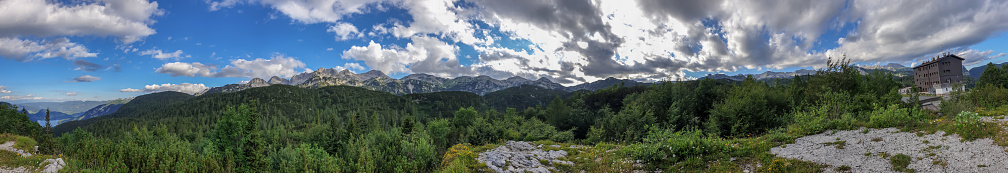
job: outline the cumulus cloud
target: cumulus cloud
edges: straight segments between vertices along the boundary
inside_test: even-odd
[[[0,85],[0,93],[11,93],[11,92],[9,89],[8,91],[6,86],[4,86]]]
[[[982,65],[996,58],[1004,57],[1008,54],[1004,53],[998,53],[992,50],[986,50],[982,51],[974,49],[960,48],[962,49],[953,50],[951,53],[964,58],[965,59],[963,63],[964,66]]]
[[[161,65],[163,66],[159,68],[155,72],[169,74],[174,77],[179,76],[185,76],[192,77],[196,76],[211,77],[216,73],[212,71],[216,69],[216,68],[212,66],[205,65],[201,63],[197,62],[190,63],[178,62],[173,62]]]
[[[275,55],[269,59],[264,59],[260,58],[252,60],[239,59],[231,61],[230,64],[218,70],[216,66],[207,65],[197,62],[189,63],[181,62],[165,63],[155,72],[169,74],[173,76],[185,76],[192,77],[196,76],[207,77],[228,77],[251,78],[257,77],[265,79],[274,76],[289,77],[298,74],[297,69],[305,68],[305,64],[293,57],[285,57],[282,55]]]
[[[412,42],[407,44],[405,48],[398,48],[394,46],[383,46],[372,41],[366,46],[354,46],[342,53],[342,59],[362,60],[370,68],[391,74],[402,73],[424,73],[441,76],[447,76],[468,75],[471,70],[460,65],[456,56],[459,48],[457,46],[445,43],[436,38],[430,37],[416,36],[411,38]]]
[[[96,81],[101,79],[100,77],[96,77],[89,75],[83,75],[74,78],[66,82],[89,82]]]
[[[331,26],[327,31],[327,32],[331,32],[336,34],[335,40],[339,41],[346,40],[355,38],[359,37],[363,37],[363,34],[359,32],[359,30],[353,25],[349,23],[340,22]]]
[[[141,89],[135,89],[131,88],[121,89],[120,92],[140,92],[151,93],[168,91],[172,91],[185,93],[190,94],[197,94],[209,89],[209,87],[207,87],[203,84],[195,84],[187,83],[175,84],[168,83],[164,84],[160,84],[146,85]]]
[[[153,58],[162,60],[172,58],[178,58],[182,57],[183,51],[181,50],[177,50],[173,52],[162,52],[162,50],[158,49],[149,49],[151,50],[147,50],[140,52],[140,55],[151,55],[152,57]]]
[[[65,38],[57,38],[49,40],[42,39],[37,41],[33,40],[25,40],[14,38],[0,38],[0,55],[7,59],[10,59],[20,61],[29,61],[37,59],[44,59],[57,57],[61,57],[68,60],[72,59],[90,57],[96,57],[97,54],[91,52],[83,46],[72,42]]]
[[[88,61],[82,60],[75,60],[73,64],[73,65],[77,67],[73,70],[77,70],[91,72],[95,71],[98,69],[102,68],[102,66]]]
[[[149,2],[145,0],[97,0],[99,1],[73,4],[65,4],[57,2],[42,0],[5,0],[0,2],[0,14],[5,19],[0,21],[0,37],[15,37],[32,35],[41,37],[58,36],[75,36],[86,35],[102,37],[110,36],[119,38],[121,42],[129,44],[156,33],[149,25],[153,23],[152,16],[162,15],[163,11],[158,8],[157,2]]]
[[[365,70],[366,68],[362,66],[358,63],[345,63],[343,67],[343,68],[347,69],[358,70]]]

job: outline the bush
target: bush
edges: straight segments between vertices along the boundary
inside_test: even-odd
[[[620,150],[619,152],[630,156],[635,159],[644,161],[651,165],[667,165],[671,166],[684,161],[688,161],[693,164],[684,164],[683,166],[687,168],[696,169],[704,168],[706,165],[702,163],[709,160],[715,160],[727,157],[734,150],[727,141],[715,136],[705,136],[698,130],[693,130],[673,132],[673,130],[667,129],[652,129],[645,138],[643,142],[630,145]]]
[[[826,114],[826,107],[817,107],[819,108],[814,108],[808,111],[796,111],[792,114],[793,118],[793,123],[788,126],[787,130],[789,134],[800,136],[819,133],[827,129],[832,128],[830,121],[826,119],[825,112]]]
[[[901,108],[897,105],[893,104],[888,106],[888,107],[877,109],[871,113],[870,118],[869,124],[873,127],[879,128],[892,127],[904,127],[913,126],[917,123],[919,119],[924,117],[923,113],[919,110],[912,109],[908,108]]]
[[[471,148],[469,144],[457,144],[448,149],[448,150],[443,157],[441,164],[441,168],[443,172],[448,172],[452,173],[461,172],[474,172],[470,170],[472,170],[478,162],[476,160],[476,154],[469,148]]]
[[[981,116],[973,112],[965,111],[960,113],[953,118],[954,122],[950,130],[958,134],[965,140],[973,140],[981,138],[994,136],[1001,130],[1000,126],[994,123],[986,123],[981,120]]]
[[[904,154],[898,154],[896,155],[891,157],[890,160],[891,163],[894,171],[899,171],[901,172],[906,171],[910,171],[907,168],[910,162],[910,157]]]
[[[1002,87],[991,85],[983,85],[974,89],[966,95],[967,99],[972,103],[978,106],[989,109],[997,107],[1008,104],[1008,89]]]
[[[574,138],[573,130],[574,131],[577,129],[571,129],[571,130],[560,132],[555,133],[551,138],[552,141],[559,142],[569,142],[573,140]]]
[[[710,111],[710,117],[707,124],[707,132],[713,133],[728,137],[739,137],[747,135],[752,135],[761,134],[770,129],[782,126],[787,122],[788,118],[784,112],[787,105],[780,96],[780,92],[774,90],[762,82],[758,82],[749,75],[740,85],[733,88],[729,93],[733,97],[728,97],[722,102],[717,103]]]

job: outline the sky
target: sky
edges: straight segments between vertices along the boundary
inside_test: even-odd
[[[194,93],[213,87],[247,81],[253,78],[288,77],[322,68],[344,69],[360,73],[376,69],[396,78],[418,73],[447,77],[486,75],[498,79],[516,76],[532,79],[546,78],[567,86],[613,77],[649,82],[671,79],[693,79],[714,73],[730,75],[817,68],[823,66],[828,58],[846,58],[859,65],[882,65],[894,63],[910,66],[945,52],[963,56],[966,68],[1007,61],[1008,0],[886,0],[813,1],[809,0],[769,1],[729,0],[683,1],[653,0],[227,0],[182,0],[160,1],[138,0],[0,0],[0,75],[0,102],[27,102],[83,100],[107,100],[163,91]]]

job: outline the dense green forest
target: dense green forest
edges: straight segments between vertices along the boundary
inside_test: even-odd
[[[110,115],[84,120],[67,122],[49,130],[27,121],[24,112],[11,107],[3,107],[0,132],[18,134],[52,142],[47,151],[68,157],[69,170],[83,172],[468,172],[478,170],[479,166],[471,161],[458,161],[460,147],[500,144],[506,140],[547,141],[587,145],[620,145],[616,158],[642,160],[650,168],[676,172],[686,170],[705,169],[730,157],[747,158],[770,165],[773,157],[764,156],[768,146],[779,145],[800,136],[819,133],[829,129],[854,129],[858,127],[910,127],[930,117],[956,115],[963,111],[987,111],[1008,109],[1008,70],[990,66],[969,92],[956,92],[951,100],[943,103],[941,113],[919,109],[916,105],[902,103],[897,89],[905,86],[889,72],[873,71],[863,75],[846,61],[830,61],[826,67],[811,75],[779,80],[756,80],[750,76],[742,81],[704,79],[627,87],[620,85],[594,91],[567,92],[528,86],[515,87],[481,96],[465,92],[439,92],[398,96],[389,93],[348,86],[334,86],[312,89],[283,85],[254,88],[232,93],[216,93],[196,97],[178,92],[164,92],[139,96]]]

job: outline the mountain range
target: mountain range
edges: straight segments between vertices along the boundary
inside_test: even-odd
[[[975,79],[978,79],[982,74],[989,64],[985,64],[977,67],[971,68],[968,71],[968,75],[971,77]],[[1003,62],[1005,63],[995,64],[994,63],[995,67],[1002,67],[1004,64],[1008,64],[1008,62]]]
[[[647,84],[631,80],[610,78],[589,83],[568,87],[553,82],[546,78],[540,78],[536,80],[531,80],[516,76],[501,80],[495,79],[488,76],[464,76],[453,78],[447,78],[424,74],[413,74],[397,79],[393,79],[381,71],[373,70],[360,74],[347,70],[341,70],[321,68],[320,69],[295,75],[288,79],[276,76],[271,77],[268,81],[260,78],[254,78],[243,84],[230,84],[218,87],[214,87],[195,95],[235,92],[251,88],[273,85],[290,85],[305,88],[317,88],[340,85],[361,87],[377,91],[389,92],[397,95],[446,91],[462,91],[475,93],[481,95],[517,86],[528,85],[554,90],[572,91],[581,90],[595,90],[622,83],[626,86],[631,86]]]

